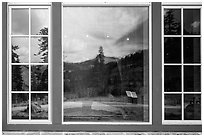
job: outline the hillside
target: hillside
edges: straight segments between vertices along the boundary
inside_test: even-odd
[[[124,95],[126,90],[134,90],[140,92],[143,88],[144,83],[143,74],[144,68],[147,67],[148,63],[145,63],[145,67],[144,64],[144,55],[148,55],[148,50],[144,50],[129,54],[122,58],[109,57],[103,56],[104,61],[105,62],[101,64],[98,60],[97,56],[93,59],[78,63],[68,63],[64,62],[64,91],[77,97],[85,97],[96,96],[100,95],[101,96],[105,96],[109,94],[116,95],[114,96]]]

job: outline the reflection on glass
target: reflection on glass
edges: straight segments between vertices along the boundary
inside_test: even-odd
[[[11,40],[12,52],[11,50],[12,54],[12,63],[28,63],[29,61],[29,42],[28,37],[12,37]]]
[[[164,35],[180,35],[181,33],[181,10],[179,9],[165,9],[164,12]]]
[[[49,14],[48,9],[38,9],[34,8],[36,9],[31,9],[31,34],[34,35],[48,35],[48,30],[49,18]]]
[[[188,94],[184,95],[184,120],[201,120],[201,95],[199,94]]]
[[[183,15],[184,29],[183,31],[184,35],[199,35],[200,33],[200,9],[184,9],[183,11]]]
[[[29,66],[27,65],[12,65],[12,91],[28,91],[29,89]]]
[[[167,92],[180,92],[181,90],[181,66],[165,66],[164,69],[164,91]]]
[[[32,37],[31,40],[31,62],[34,63],[48,63],[48,38],[46,37]]]
[[[149,122],[149,100],[148,77],[148,42],[149,44],[148,36],[149,32],[148,23],[148,7],[110,7],[106,8],[96,7],[65,7],[63,12],[64,12],[63,22],[64,28],[63,32],[64,40],[63,58],[64,64],[64,122],[73,121],[131,121]]]
[[[187,92],[200,92],[201,90],[201,70],[200,66],[184,66],[184,91]]]
[[[11,29],[12,27],[11,34],[14,35],[28,35],[29,31],[29,11],[28,9],[24,9],[20,8],[21,9],[13,8],[11,12],[12,16],[11,14]]]
[[[48,119],[48,94],[46,93],[32,93],[31,96],[31,119]]]
[[[32,65],[31,68],[31,90],[34,91],[48,91],[48,65]]]
[[[181,115],[182,117],[181,110],[181,94],[166,94],[165,96],[164,94],[165,103],[165,107],[164,105],[165,111],[165,120],[181,120]]]
[[[191,38],[187,37],[185,38],[184,39],[184,63],[200,63],[200,38],[190,37]]]
[[[181,38],[177,37],[173,37],[169,38],[170,37],[166,38],[168,37],[164,38],[164,62],[167,63],[181,63]]]
[[[12,119],[29,119],[29,94],[27,93],[12,93],[12,110],[11,108],[12,112]]]

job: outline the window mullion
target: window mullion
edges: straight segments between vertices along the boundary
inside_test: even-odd
[[[30,55],[31,51],[31,45],[30,47],[31,43],[31,36],[30,38],[31,30],[31,10],[29,6],[29,120],[31,120],[31,63],[30,65],[31,61],[31,53]]]
[[[181,85],[182,84],[181,86],[182,90],[181,88],[182,96],[182,101],[181,105],[182,113],[182,122],[184,119],[184,78],[183,80],[184,76],[184,69],[183,64],[184,60],[183,55],[184,55],[183,48],[183,7],[181,7],[181,64],[182,62],[181,69],[181,83],[182,81]]]

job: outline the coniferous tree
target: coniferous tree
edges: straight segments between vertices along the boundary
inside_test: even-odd
[[[23,84],[22,73],[21,66],[19,65],[12,65],[12,91],[20,91],[24,90],[22,88]],[[12,45],[12,63],[17,63],[21,62],[19,60],[19,56],[15,51],[19,49],[19,46],[15,45],[16,46]]]
[[[177,21],[174,14],[175,10],[168,10],[165,15],[164,18],[164,22],[165,26],[163,27],[165,27],[164,31],[165,29],[165,34],[178,34],[180,33],[180,29],[181,27],[180,22]]]
[[[42,37],[37,40],[40,42],[39,45],[40,51],[39,49],[38,55],[43,54],[41,55],[42,57],[41,58],[43,63],[48,63],[48,38],[46,37]],[[44,27],[46,28],[41,29],[39,33],[39,35],[48,35],[48,28]]]
[[[48,89],[48,67],[42,66],[33,66],[32,69],[32,80],[31,78],[32,84],[32,88],[33,86],[32,90],[36,90],[47,91]],[[39,50],[37,54],[37,55],[41,55],[42,63],[48,63],[48,38],[46,37],[42,37],[37,40],[41,43],[38,44],[39,48]],[[38,35],[48,35],[48,28],[44,27],[45,28],[41,29]]]
[[[99,48],[99,53],[96,58],[94,65],[94,79],[93,79],[98,90],[97,93],[98,91],[98,95],[105,95],[105,58],[103,50],[103,48],[101,45]]]

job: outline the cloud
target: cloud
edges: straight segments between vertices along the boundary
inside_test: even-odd
[[[49,21],[49,16],[48,9],[31,9],[31,31],[33,35],[35,35],[39,33],[41,29],[45,28],[43,27],[48,27]]]
[[[29,10],[27,9],[13,9],[12,12],[12,32],[13,34],[24,35],[28,35],[29,31]],[[49,16],[48,9],[31,9],[31,31],[33,35],[38,34],[41,28],[48,27],[49,20]]]
[[[27,35],[29,31],[29,13],[28,9],[12,9],[12,34],[25,35]]]
[[[96,31],[92,31],[88,33],[90,34],[89,35],[97,39],[106,40],[110,40],[114,39],[113,36],[108,35],[110,34],[105,34],[104,32]]]
[[[117,40],[116,40],[115,44],[120,46],[133,45],[139,45],[141,50],[142,48],[143,50],[144,46],[147,46],[148,44],[148,37],[149,33],[148,26],[148,20],[146,20],[134,28],[129,32],[121,37]]]
[[[31,56],[31,62],[34,63],[39,63],[43,61],[41,58],[42,58],[42,54],[39,54],[38,56],[38,54],[40,50],[39,44],[40,42],[39,43],[39,38],[42,38],[40,37],[32,37],[31,40],[31,54],[30,52]]]
[[[24,37],[20,38],[19,37],[15,37],[14,39],[14,36],[11,40],[11,45],[16,46],[17,46],[20,48],[14,51],[18,56],[19,54],[19,58],[20,62],[25,63],[27,63],[29,60],[29,45],[28,45],[29,43],[28,38]]]
[[[126,55],[139,49],[147,41],[148,45],[148,25],[144,25],[144,21],[148,19],[148,8],[146,7],[85,7],[67,7],[62,9],[64,14],[63,19],[63,32],[64,38],[63,42],[64,52],[64,61],[74,62],[78,61],[84,61],[88,59],[94,58],[98,53],[99,46],[103,46],[105,56],[109,56],[120,57]],[[123,41],[128,38],[125,36],[129,36],[129,41]],[[134,33],[135,30],[137,34]],[[119,38],[121,40],[119,43]]]
[[[200,22],[199,21],[195,21],[190,25],[195,28],[196,28],[200,26]]]

